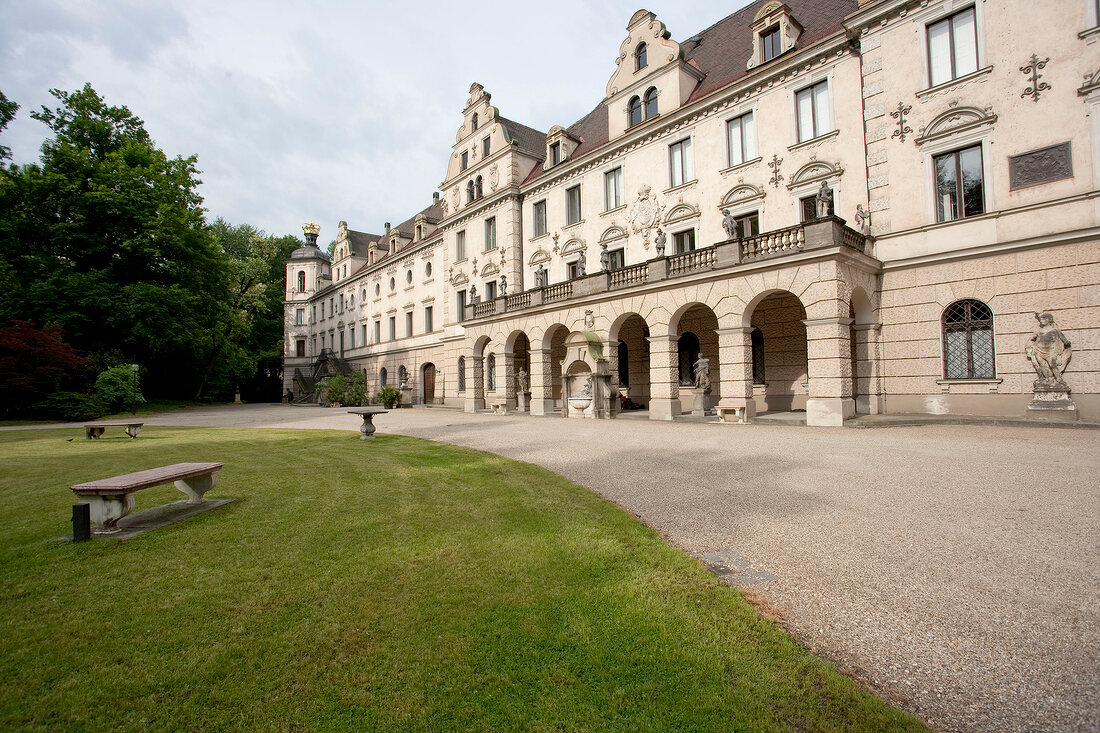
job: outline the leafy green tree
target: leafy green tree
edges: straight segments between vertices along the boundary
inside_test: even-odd
[[[141,395],[139,382],[140,376],[130,365],[117,365],[109,368],[101,372],[95,381],[95,391],[97,396],[107,407],[112,412],[117,412],[128,405],[145,403],[145,398]]]
[[[19,105],[13,101],[9,100],[0,90],[0,132],[2,132],[14,117]],[[6,160],[12,157],[10,148],[0,144],[0,160]]]
[[[89,361],[63,340],[61,328],[56,326],[40,329],[27,322],[17,322],[0,329],[0,414],[27,415],[34,406],[50,394],[79,381],[81,372]]]

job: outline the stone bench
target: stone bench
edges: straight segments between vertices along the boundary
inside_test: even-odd
[[[127,434],[132,439],[137,437],[143,426],[143,422],[115,422],[105,423],[102,422],[98,423],[84,424],[87,439],[98,439],[104,433],[106,428],[111,427],[124,427]]]
[[[143,489],[174,482],[175,486],[188,497],[187,504],[201,504],[204,500],[203,495],[217,484],[217,473],[224,463],[180,463],[70,486],[72,491],[85,503],[90,505],[90,518],[97,526],[93,534],[110,535],[119,532],[118,521],[130,513],[135,505],[134,493]]]
[[[719,403],[714,409],[718,417],[718,421],[722,423],[728,423],[747,424],[746,411],[746,406],[724,406]]]

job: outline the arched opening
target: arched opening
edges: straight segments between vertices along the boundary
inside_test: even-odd
[[[657,115],[658,113],[657,89],[655,87],[651,87],[646,92],[644,98],[645,114],[645,118],[648,119]]]
[[[472,128],[475,132],[478,128],[479,124],[479,117],[477,113],[472,114]]]
[[[693,386],[695,381],[693,366],[700,356],[700,341],[697,335],[690,331],[686,331],[678,337],[677,341],[679,385],[684,386]]]
[[[754,392],[757,412],[805,410],[808,393],[808,355],[804,308],[797,296],[787,291],[777,291],[764,297],[746,314],[752,326],[760,335],[751,334],[754,350],[753,358]],[[762,372],[760,382],[756,379],[758,371]],[[759,354],[755,353],[758,342]]]
[[[466,361],[464,356],[459,356],[457,364],[457,391],[461,393],[466,391]]]
[[[700,385],[699,374],[701,369],[707,376],[703,383],[709,383],[709,392],[703,391],[703,409],[709,409],[721,399],[721,383],[718,353],[718,320],[712,309],[702,303],[694,303],[681,310],[679,317],[673,316],[677,347],[677,375],[680,412],[691,412],[697,408],[696,395],[701,391],[695,388]],[[677,414],[674,400],[673,415]]]
[[[407,369],[404,365],[400,365],[398,371],[398,387],[404,387],[407,385],[408,377],[408,373]]]
[[[468,203],[474,201],[475,197],[474,181],[470,180],[467,185],[467,199]]]
[[[638,314],[632,313],[625,316],[611,327],[610,334],[612,342],[616,344],[617,356],[616,361],[621,410],[639,410],[648,409],[651,393],[649,328],[645,320]]]
[[[435,404],[435,386],[437,371],[434,363],[429,362],[421,367],[422,401],[423,404]]]
[[[642,42],[637,45],[634,53],[635,65],[636,71],[643,69],[647,66],[647,47],[646,43]]]
[[[556,411],[562,409],[562,363],[566,357],[566,350],[565,343],[570,330],[560,323],[548,328],[543,340],[544,348],[549,350],[550,364],[550,371],[551,397]]]
[[[388,386],[388,373],[386,368],[382,367],[379,371],[379,381],[380,387]]]
[[[475,179],[474,192],[476,200],[483,197],[483,180],[481,176],[477,176]]]
[[[629,126],[634,126],[638,124],[642,121],[642,106],[640,97],[635,96],[630,99],[628,106]]]
[[[297,276],[297,288],[298,292],[305,292],[306,275],[304,271],[298,271]]]
[[[495,354],[491,353],[486,357],[485,364],[485,390],[487,393],[496,391],[496,359]]]
[[[528,411],[530,407],[528,397],[531,390],[531,347],[530,340],[524,332],[520,331],[514,333],[508,340],[511,344],[510,352],[512,356],[511,374],[505,376],[512,381],[516,395],[516,408],[522,411]]]

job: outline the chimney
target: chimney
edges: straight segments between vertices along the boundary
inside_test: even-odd
[[[437,192],[433,192],[433,204],[438,204],[440,200],[440,194],[437,190]]]
[[[317,224],[313,222],[308,222],[302,225],[302,229],[305,236],[307,246],[317,246],[317,240],[321,227]]]
[[[384,226],[385,232],[388,236],[389,231],[390,233],[391,226],[390,222],[385,222]]]

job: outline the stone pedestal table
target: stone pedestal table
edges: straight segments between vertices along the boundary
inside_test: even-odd
[[[375,415],[388,413],[388,410],[381,407],[367,407],[353,410],[348,410],[349,414],[356,414],[362,417],[363,422],[360,428],[361,435],[359,439],[364,440],[373,439],[376,428],[372,421]]]

